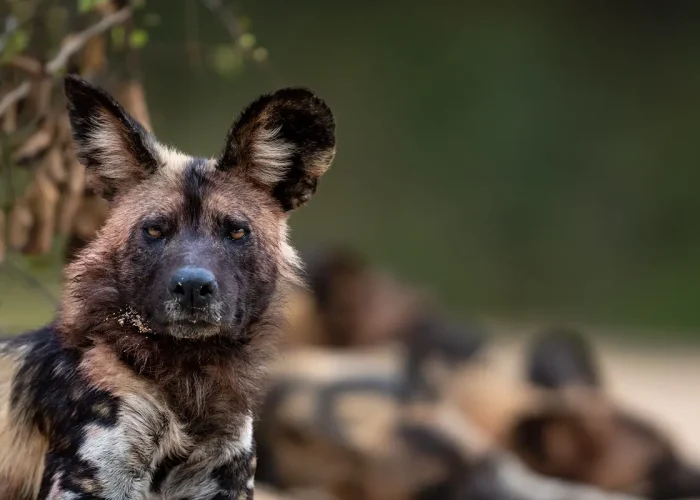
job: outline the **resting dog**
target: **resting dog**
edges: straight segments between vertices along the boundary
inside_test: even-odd
[[[287,241],[287,214],[307,201],[334,157],[334,120],[326,104],[305,89],[285,89],[257,99],[241,115],[228,134],[222,154],[216,159],[193,158],[161,145],[104,92],[73,76],[65,80],[69,111],[77,152],[100,193],[111,201],[110,216],[94,241],[67,267],[61,310],[51,326],[0,343],[0,482],[2,499],[248,499],[252,498],[255,461],[251,416],[285,288],[297,280],[298,259]]]

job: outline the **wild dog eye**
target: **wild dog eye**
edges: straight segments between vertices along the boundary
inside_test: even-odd
[[[245,239],[250,233],[250,229],[247,223],[239,221],[227,220],[223,222],[224,231],[227,238],[234,241],[240,241]]]
[[[243,238],[246,234],[246,230],[243,228],[236,228],[232,230],[231,229],[230,233],[230,237],[234,240],[239,240]]]
[[[149,237],[153,239],[158,239],[162,237],[163,233],[163,231],[160,227],[156,226],[148,226],[144,228],[144,230],[145,234]]]

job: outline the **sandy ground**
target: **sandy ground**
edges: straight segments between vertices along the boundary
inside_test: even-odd
[[[700,464],[700,349],[633,347],[597,340],[596,345],[600,356],[605,379],[611,393],[622,405],[645,416],[667,432],[690,459]],[[497,341],[491,353],[495,362],[504,370],[517,375],[522,372],[523,347],[528,339],[522,338],[517,340]]]

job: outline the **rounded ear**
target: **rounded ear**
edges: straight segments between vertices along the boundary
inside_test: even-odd
[[[609,448],[616,431],[617,414],[608,405],[606,401],[585,390],[573,390],[566,394],[559,394],[545,402],[542,406],[521,416],[516,422],[510,432],[510,444],[513,451],[534,470],[543,474],[582,481],[590,479],[588,476],[595,465]]]
[[[79,160],[91,174],[93,185],[104,197],[111,198],[116,192],[139,182],[154,172],[158,167],[155,139],[134,119],[105,91],[76,76],[70,75],[65,78],[65,91],[69,117]]]
[[[602,388],[603,384],[597,353],[591,343],[580,333],[574,330],[563,328],[553,328],[539,336],[530,348],[526,362],[527,370],[527,379],[537,386],[550,389],[559,389],[570,386],[580,386],[594,388]]]
[[[315,191],[319,179],[331,164],[335,154],[335,125],[332,113],[324,101],[307,89],[299,88],[287,88],[262,96],[247,107],[230,129],[224,150],[216,166],[221,170],[236,170],[252,181],[268,190],[279,202],[286,212],[305,204]]]

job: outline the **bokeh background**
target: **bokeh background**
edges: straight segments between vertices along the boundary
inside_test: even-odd
[[[413,1],[343,2],[264,0],[236,2],[237,9],[250,18],[254,35],[270,54],[264,65],[249,65],[222,75],[189,62],[185,38],[193,29],[202,45],[224,44],[229,36],[215,14],[191,1],[149,0],[146,8],[160,17],[139,57],[154,129],[160,138],[192,153],[211,155],[220,151],[225,131],[242,106],[263,91],[290,84],[310,86],[330,103],[338,120],[338,158],[309,208],[293,216],[294,243],[303,248],[326,242],[349,243],[376,262],[433,291],[458,316],[482,315],[514,321],[548,318],[612,327],[646,337],[662,333],[691,342],[700,323],[700,233],[697,229],[700,142],[697,138],[700,115],[700,5],[690,1],[493,2]],[[1,276],[0,328],[15,330],[44,322],[52,308],[12,271]],[[21,263],[56,295],[61,258],[58,253]]]
[[[597,340],[613,396],[663,427],[685,452],[700,460],[699,402],[693,398],[700,375],[700,233],[697,220],[700,210],[700,4],[691,0],[452,1],[190,0],[146,0],[134,12],[138,36],[130,39],[139,54],[110,59],[106,73],[118,72],[124,62],[143,85],[153,129],[160,139],[192,154],[211,156],[221,151],[226,131],[243,106],[262,93],[287,85],[309,86],[329,103],[337,118],[337,158],[310,205],[292,216],[293,243],[304,252],[328,245],[346,246],[366,256],[371,264],[432,295],[450,317],[486,325],[496,342],[497,361],[504,370],[521,375],[522,337],[545,325],[575,325]],[[0,264],[0,334],[14,334],[48,322],[59,302],[66,236],[57,236],[49,252],[10,250]],[[66,11],[71,29],[83,29],[99,0],[0,0],[0,19],[5,19],[23,2]],[[0,209],[9,213],[20,187],[11,184],[11,142],[0,132]],[[0,98],[21,78],[5,71],[10,29],[0,24]],[[14,168],[14,181],[28,181],[32,171]],[[110,32],[111,44],[122,34]]]

